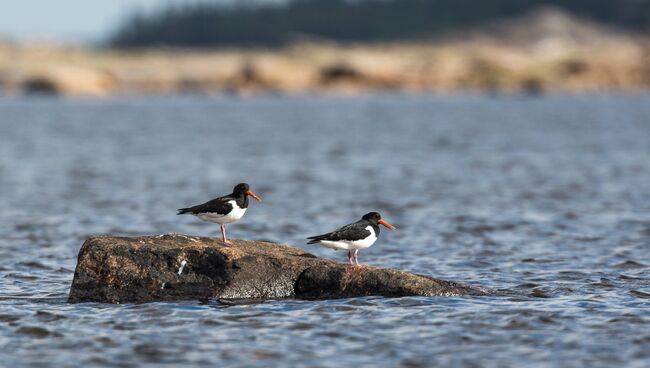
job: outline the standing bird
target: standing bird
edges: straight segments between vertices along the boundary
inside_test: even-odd
[[[376,212],[371,212],[366,214],[358,221],[354,223],[346,225],[332,232],[326,234],[310,237],[308,244],[318,244],[336,250],[348,250],[348,259],[351,264],[359,265],[357,253],[359,249],[364,249],[370,247],[377,239],[380,232],[379,223],[391,230],[396,230],[394,226],[383,220],[380,214]]]
[[[233,188],[233,193],[225,196],[214,199],[202,204],[191,207],[179,209],[177,215],[188,214],[194,215],[204,221],[220,224],[223,242],[229,243],[226,237],[225,228],[225,224],[232,223],[242,218],[248,206],[248,196],[252,197],[259,202],[261,202],[261,198],[251,191],[249,185],[245,183],[240,183]]]

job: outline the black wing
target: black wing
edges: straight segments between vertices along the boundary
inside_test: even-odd
[[[306,238],[311,240],[307,244],[313,244],[323,240],[338,241],[342,240],[351,241],[364,239],[370,235],[372,235],[370,231],[366,229],[367,225],[358,222],[356,223],[350,224],[342,227],[332,232],[325,234]]]
[[[226,196],[207,201],[208,202],[191,207],[179,209],[177,214],[179,215],[188,213],[192,214],[207,213],[216,213],[224,215],[229,213],[233,208],[229,201],[234,200],[235,199],[230,197]]]

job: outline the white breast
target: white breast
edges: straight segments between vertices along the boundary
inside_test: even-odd
[[[364,249],[370,247],[378,239],[372,226],[365,227],[371,233],[365,238],[360,240],[352,241],[331,241],[323,240],[319,242],[319,244],[328,248],[339,250],[351,250]]]
[[[217,223],[220,224],[226,224],[231,223],[237,221],[242,218],[245,212],[246,212],[246,208],[240,208],[237,204],[235,200],[227,202],[232,205],[232,210],[228,214],[224,215],[216,213],[206,213],[198,214],[197,217],[204,221]]]

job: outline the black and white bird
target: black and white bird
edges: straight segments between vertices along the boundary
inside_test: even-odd
[[[182,208],[178,210],[178,215],[187,214],[191,214],[196,216],[200,219],[204,221],[220,224],[223,242],[228,243],[225,231],[225,225],[231,223],[235,222],[242,218],[248,206],[248,196],[252,197],[259,202],[261,202],[261,198],[251,191],[249,185],[245,183],[240,183],[233,188],[233,193],[211,200],[205,203],[186,208]]]
[[[380,232],[379,224],[391,230],[395,230],[396,228],[383,219],[379,213],[375,212],[371,212],[366,214],[357,222],[349,224],[329,233],[325,234],[306,238],[310,240],[307,244],[318,244],[325,247],[336,250],[347,250],[349,263],[359,265],[358,260],[358,251],[369,247],[374,244],[377,239]]]

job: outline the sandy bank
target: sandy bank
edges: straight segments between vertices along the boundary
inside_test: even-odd
[[[117,94],[209,93],[222,92],[247,93],[261,91],[288,93],[318,92],[351,93],[377,90],[428,91],[481,90],[513,92],[631,90],[650,90],[650,38],[626,33],[573,18],[561,12],[547,10],[513,21],[502,22],[463,34],[428,42],[361,45],[340,45],[323,42],[301,43],[275,50],[258,49],[250,50],[225,49],[200,51],[157,49],[124,51],[116,50],[97,50],[60,46],[0,44],[0,90],[7,94],[32,93],[102,96]]]

